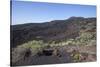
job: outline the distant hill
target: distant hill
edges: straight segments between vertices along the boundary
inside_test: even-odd
[[[29,23],[25,24],[11,25],[11,47],[17,47],[15,46],[20,45],[29,41],[34,40],[43,40],[45,42],[55,41],[57,42],[72,38],[75,38],[79,36],[79,32],[82,30],[95,30],[96,32],[96,18],[92,18],[76,17],[70,17],[69,19],[63,20],[56,20],[48,22],[40,23]]]

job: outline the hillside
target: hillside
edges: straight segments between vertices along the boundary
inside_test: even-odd
[[[74,17],[70,17],[69,19],[63,20],[56,20],[48,22],[40,23],[31,23],[15,25],[11,25],[11,66],[16,66],[33,65],[49,64],[66,63],[83,62],[97,61],[96,60],[96,18],[92,18]],[[47,60],[45,63],[45,59]]]
[[[54,41],[58,42],[63,41],[68,39],[72,39],[78,37],[81,30],[92,29],[96,29],[96,18],[91,18],[75,17],[70,17],[69,19],[63,20],[56,20],[48,22],[40,23],[31,23],[23,24],[15,25],[11,25],[11,47],[16,47],[18,45],[22,45],[20,44],[27,43],[28,41],[37,40],[43,40],[45,42],[50,42]]]

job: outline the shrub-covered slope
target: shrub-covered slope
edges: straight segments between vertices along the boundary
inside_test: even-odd
[[[89,32],[94,32],[92,31],[96,32],[96,18],[90,18],[76,17],[72,17],[66,20],[55,20],[50,22],[38,23],[33,23],[23,24],[15,25],[11,25],[11,47],[16,47],[18,45],[22,45],[20,44],[27,43],[28,41],[37,40],[43,40],[45,42],[50,42],[54,41],[59,42],[64,40],[71,39],[78,37],[80,33],[84,31]]]

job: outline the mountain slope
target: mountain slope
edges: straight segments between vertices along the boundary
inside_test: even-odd
[[[66,20],[55,20],[50,22],[38,23],[33,23],[23,24],[15,25],[11,25],[11,47],[15,47],[24,43],[29,42],[27,41],[38,40],[43,40],[45,42],[55,41],[57,42],[68,39],[75,38],[79,36],[80,31],[85,30],[89,31],[90,30],[96,29],[96,18],[90,18],[76,17],[72,17]]]

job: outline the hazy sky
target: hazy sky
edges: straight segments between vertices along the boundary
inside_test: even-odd
[[[96,17],[96,6],[84,5],[79,5],[65,4],[49,3],[36,2],[32,2],[18,1],[12,1],[12,23],[13,25],[18,24],[29,23],[33,23],[31,22],[35,23],[44,22],[54,20],[61,20],[66,19],[72,16],[76,16],[80,17],[78,16],[85,17]]]

